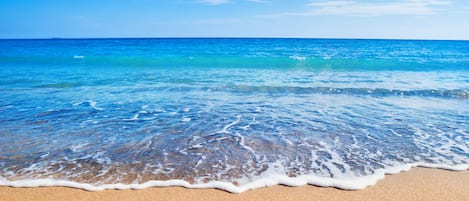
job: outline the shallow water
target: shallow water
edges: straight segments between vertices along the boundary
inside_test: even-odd
[[[311,184],[351,189],[362,188],[391,173],[417,166],[462,170],[469,168],[469,41],[328,40],[302,39],[105,39],[99,40],[0,40],[0,184],[18,186],[63,185],[95,190],[106,188],[139,188],[153,186],[180,185],[190,187],[214,187],[236,192],[278,183],[289,185]]]

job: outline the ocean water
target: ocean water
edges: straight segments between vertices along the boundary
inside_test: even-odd
[[[469,170],[469,41],[354,40],[300,39],[90,39],[58,40],[0,40],[0,185],[19,186],[70,186],[89,190],[139,188],[154,186],[183,186],[193,188],[218,188],[234,192],[278,184],[294,186],[309,184],[347,189],[362,189],[387,175],[419,166],[455,170]]]

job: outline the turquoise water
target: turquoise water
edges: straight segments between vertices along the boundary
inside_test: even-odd
[[[308,184],[353,189],[363,188],[373,184],[387,173],[395,173],[416,166],[461,170],[469,169],[469,41],[353,40],[293,39],[78,39],[74,40],[0,40],[0,181],[0,185],[25,186],[63,185],[93,190],[109,188],[138,188],[174,185],[198,188],[219,188],[234,192],[280,183],[293,186]]]

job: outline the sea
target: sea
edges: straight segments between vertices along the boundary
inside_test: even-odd
[[[116,189],[138,189],[157,186],[181,186],[189,188],[215,188],[237,193],[252,189],[279,184],[290,186],[312,185],[354,190],[373,185],[387,174],[394,174],[417,166],[461,171],[469,169],[469,41],[329,39],[259,38],[112,38],[108,39],[54,39],[0,40],[0,185],[17,187],[66,186],[91,190]]]

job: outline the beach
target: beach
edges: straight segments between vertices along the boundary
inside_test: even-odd
[[[176,200],[272,200],[293,200],[297,201],[302,200],[469,200],[469,171],[449,171],[437,169],[419,168],[415,168],[407,172],[403,172],[393,175],[387,175],[385,179],[381,180],[375,185],[362,190],[355,191],[339,190],[341,189],[318,187],[309,185],[298,187],[275,186],[257,189],[238,194],[235,194],[220,190],[214,189],[188,189],[180,187],[174,187],[150,188],[139,190],[108,190],[91,192],[83,190],[64,187],[47,187],[25,188],[0,187],[0,200],[7,200],[11,201],[22,200],[46,200],[50,201],[57,200],[163,200],[167,201]]]
[[[229,200],[294,200],[469,200],[469,25],[469,1],[443,0],[400,0],[380,1],[306,0],[292,1],[263,0],[95,1],[64,2],[54,1],[20,1],[4,0],[0,7],[0,143],[0,201],[33,200],[43,201],[92,200]]]
[[[217,200],[269,200],[361,200],[469,200],[469,25],[469,0],[397,0],[381,1],[359,0],[305,0],[291,1],[269,0],[187,0],[165,1],[132,0],[98,1],[23,1],[3,0],[0,10],[0,201],[33,200],[43,201],[92,200]]]

